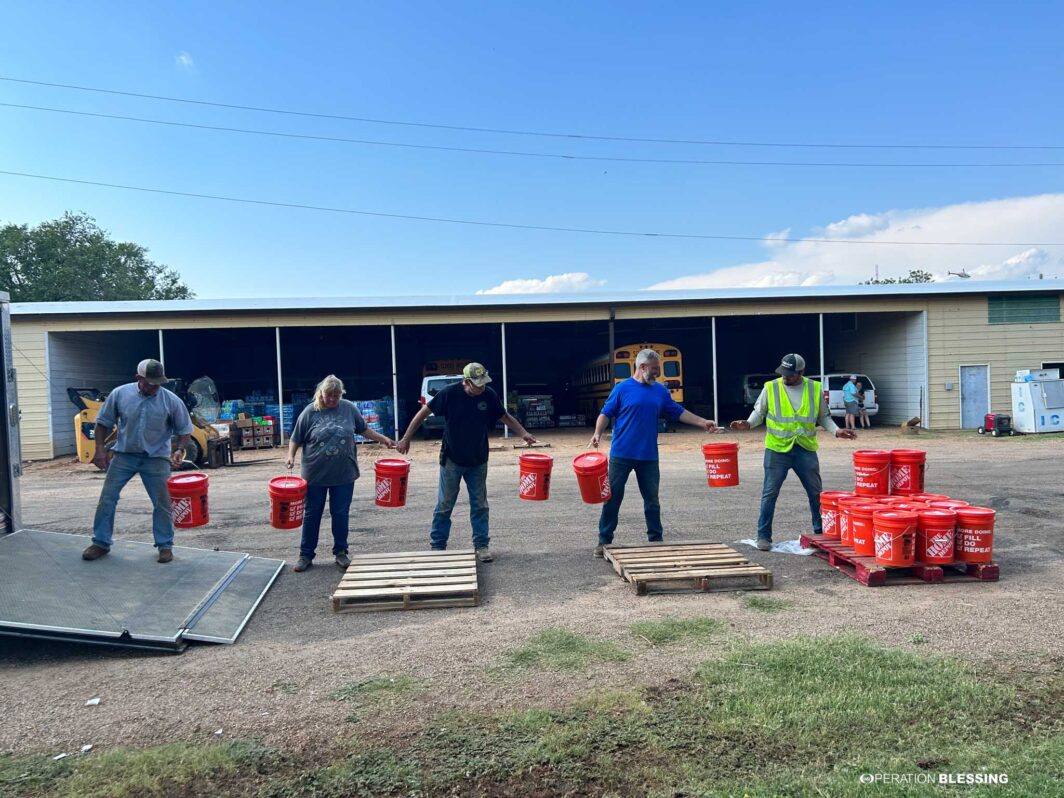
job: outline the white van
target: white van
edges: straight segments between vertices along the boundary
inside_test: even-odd
[[[439,375],[427,376],[423,378],[419,403],[424,406],[428,404],[440,391],[449,386],[463,381],[464,377],[460,375]],[[432,430],[443,430],[445,423],[445,418],[429,415],[426,419],[422,428],[427,433]]]
[[[827,400],[832,417],[840,418],[845,416],[845,405],[843,399],[843,387],[849,380],[851,372],[842,374],[830,374],[825,377],[815,377],[822,385],[825,400]],[[864,407],[869,417],[875,416],[879,409],[877,392],[873,382],[867,375],[857,373],[857,382],[861,382],[864,395]]]

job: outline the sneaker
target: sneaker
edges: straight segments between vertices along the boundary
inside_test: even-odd
[[[109,553],[109,549],[96,544],[92,544],[82,551],[82,558],[85,560],[95,560],[101,558]]]
[[[660,545],[664,544],[664,540],[660,538],[656,539],[648,539],[648,543],[652,545]]]
[[[335,554],[335,564],[344,569],[350,567],[351,561],[347,551]]]
[[[772,547],[772,543],[771,539],[758,537],[756,544],[757,548],[762,551],[770,551]]]
[[[171,548],[160,548],[158,552],[157,562],[162,563],[170,563],[173,559],[173,553]]]
[[[604,544],[597,544],[594,550],[594,557],[599,558],[604,558]]]
[[[493,555],[487,547],[483,547],[475,549],[475,554],[476,558],[479,562],[488,563],[493,561]]]
[[[298,572],[303,572],[312,566],[312,560],[301,555],[293,567],[293,571]]]

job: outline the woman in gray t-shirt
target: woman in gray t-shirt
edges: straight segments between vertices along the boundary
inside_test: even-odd
[[[330,509],[335,563],[344,569],[349,566],[348,546],[349,514],[355,481],[359,475],[355,435],[359,434],[392,448],[396,445],[394,441],[369,428],[354,403],[343,399],[344,389],[342,381],[334,375],[329,375],[317,385],[312,403],[303,410],[293,428],[285,463],[288,468],[293,467],[297,451],[302,447],[301,475],[308,482],[299,558],[292,570],[299,572],[305,571],[312,565],[319,538],[320,524],[327,497]]]

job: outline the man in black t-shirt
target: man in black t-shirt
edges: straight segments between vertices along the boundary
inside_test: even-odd
[[[442,390],[413,417],[404,436],[397,444],[397,452],[407,454],[413,435],[431,413],[444,418],[445,424],[440,456],[440,471],[438,497],[430,532],[431,549],[446,550],[451,526],[451,514],[459,492],[461,481],[465,480],[470,500],[470,515],[474,548],[478,561],[489,562],[493,559],[489,549],[489,512],[486,489],[488,453],[488,434],[500,419],[517,435],[530,444],[537,441],[505,408],[496,393],[486,385],[492,381],[485,367],[478,363],[469,363],[463,371],[463,380]]]

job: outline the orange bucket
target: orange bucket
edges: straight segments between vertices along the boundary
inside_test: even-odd
[[[909,500],[922,502],[930,504],[933,501],[949,501],[951,497],[942,494],[922,493],[917,493],[907,497]]]
[[[718,488],[739,485],[738,462],[738,444],[734,442],[723,442],[721,443],[707,443],[702,445],[702,451],[704,456],[707,479],[709,487]]]
[[[171,502],[170,512],[174,526],[178,528],[191,528],[206,525],[209,521],[208,490],[208,476],[201,473],[187,473],[170,476],[167,481],[168,490]]]
[[[891,457],[890,452],[879,450],[858,450],[853,453],[855,480],[855,494],[865,496],[884,496],[890,493],[889,486]]]
[[[886,505],[873,502],[853,505],[849,508],[849,532],[855,554],[859,556],[874,556],[875,552],[873,529],[873,516],[876,511],[888,509]]]
[[[271,479],[268,484],[268,491],[271,502],[270,522],[271,526],[277,529],[292,529],[300,527],[304,517],[307,483],[304,479],[294,476],[282,476]]]
[[[839,530],[839,538],[842,544],[848,546],[853,546],[853,541],[850,511],[852,507],[866,504],[873,503],[868,497],[862,496],[850,496],[848,497],[842,497],[837,500],[837,514],[836,523]]]
[[[874,513],[873,520],[875,559],[878,564],[897,567],[913,566],[915,559],[915,540],[918,521],[918,515],[912,512],[893,510],[881,510]]]
[[[956,552],[958,560],[968,563],[992,563],[993,540],[996,511],[989,508],[967,506],[956,509],[957,520],[956,537]]]
[[[553,458],[548,455],[537,453],[525,453],[520,455],[519,460],[520,479],[519,484],[519,498],[527,500],[540,501],[547,500],[549,496],[550,480],[553,462]]]
[[[945,499],[947,500],[933,501],[928,503],[932,509],[944,509],[957,510],[964,507],[968,507],[969,503],[965,501],[952,499]]]
[[[375,502],[377,506],[386,507],[403,507],[405,503],[410,465],[409,461],[398,459],[386,459],[375,460]]]
[[[822,533],[825,537],[837,539],[841,536],[838,524],[838,510],[837,503],[840,498],[853,496],[852,492],[840,491],[823,491],[820,496],[822,528]]]
[[[957,516],[956,511],[945,509],[930,509],[918,513],[915,560],[930,564],[949,564],[955,561],[955,535]]]
[[[922,492],[924,487],[924,479],[926,468],[926,452],[922,450],[908,449],[895,449],[890,451],[890,493],[898,495],[909,495]]]
[[[573,461],[573,467],[583,501],[590,504],[602,503],[608,500],[611,495],[608,473],[608,457],[600,452],[587,452],[577,456]]]

